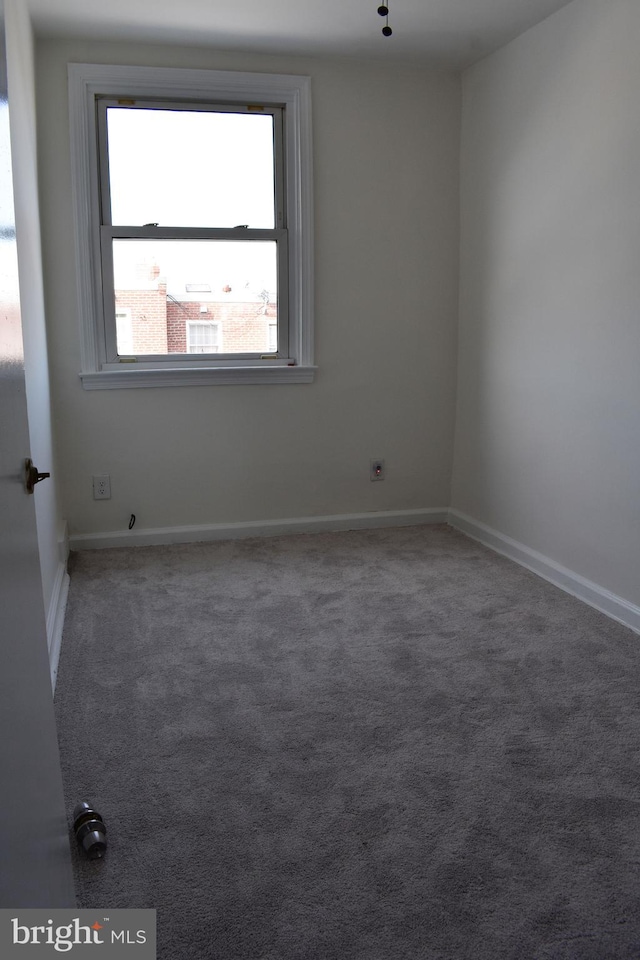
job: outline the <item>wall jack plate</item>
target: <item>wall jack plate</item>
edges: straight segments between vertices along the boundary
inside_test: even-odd
[[[385,463],[384,459],[372,459],[370,462],[370,477],[371,481],[379,481],[385,479]]]
[[[110,479],[110,475],[101,475],[99,476],[93,476],[93,496],[94,500],[111,499]]]

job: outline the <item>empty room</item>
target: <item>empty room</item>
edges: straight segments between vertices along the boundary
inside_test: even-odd
[[[52,938],[75,919],[90,941],[169,960],[254,960],[599,960],[640,957],[640,376],[640,59],[640,6],[633,0],[392,0],[387,4],[188,0],[167,6],[146,0],[4,0],[0,131],[3,221],[0,401],[2,544],[0,943],[14,957],[41,926],[54,952],[76,947]],[[85,800],[107,828],[84,845],[75,807]],[[138,912],[155,925],[134,943],[113,926]]]

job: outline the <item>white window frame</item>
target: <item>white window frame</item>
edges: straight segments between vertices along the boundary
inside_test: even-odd
[[[277,324],[273,322],[273,318],[268,318],[268,338],[267,349],[272,350],[277,349]],[[272,341],[272,328],[275,327],[275,342]]]
[[[80,324],[81,366],[80,375],[84,389],[169,386],[217,383],[308,383],[314,380],[313,333],[313,215],[310,77],[220,71],[85,64],[68,64],[76,262]],[[96,96],[130,99],[141,98],[285,105],[285,194],[287,210],[288,278],[287,282],[289,351],[287,357],[183,362],[184,358],[156,366],[139,365],[127,359],[122,363],[108,363],[105,342],[102,271],[100,252],[100,197],[96,118]]]
[[[127,347],[130,341],[132,349],[130,354],[125,350],[123,351],[123,355],[133,355],[133,336],[132,313],[130,308],[121,308],[116,305],[115,310],[115,327],[119,343],[121,340],[121,333],[119,326],[118,320],[124,320],[128,326],[125,344]]]
[[[208,320],[204,319],[191,319],[186,321],[186,353],[189,355],[197,355],[197,351],[190,351],[190,331],[195,327],[207,327],[215,329],[216,333],[215,338],[217,341],[216,345],[218,352],[222,352],[222,334],[221,325],[219,321]]]

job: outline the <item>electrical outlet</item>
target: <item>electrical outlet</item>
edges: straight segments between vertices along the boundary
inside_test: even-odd
[[[379,481],[385,479],[385,463],[384,459],[372,459],[370,462],[370,477],[371,481]]]
[[[93,476],[93,496],[94,500],[102,500],[111,498],[110,479],[110,475],[103,475],[99,476]]]

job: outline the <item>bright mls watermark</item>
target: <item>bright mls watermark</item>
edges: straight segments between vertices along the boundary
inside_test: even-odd
[[[156,960],[156,911],[149,909],[86,910],[1,909],[0,914],[0,957],[4,960],[15,960],[69,955],[75,960],[121,958],[135,958],[139,960]]]

